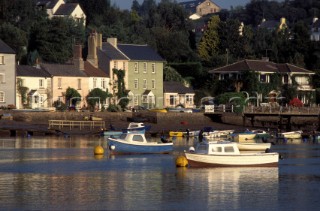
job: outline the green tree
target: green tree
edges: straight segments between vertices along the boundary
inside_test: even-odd
[[[183,80],[183,77],[173,68],[169,66],[165,66],[164,69],[164,81],[172,81],[181,82],[182,84]]]
[[[90,110],[94,110],[96,104],[99,103],[105,102],[107,98],[113,96],[106,91],[101,90],[103,89],[96,88],[94,89],[92,89],[87,96],[86,99],[87,102]]]
[[[22,56],[26,56],[26,48],[28,40],[27,39],[27,33],[24,31],[13,25],[9,23],[5,23],[1,25],[0,26],[0,39],[1,39],[13,49],[16,53],[16,58],[19,62],[24,57]]]
[[[205,62],[210,62],[213,58],[214,57],[218,55],[219,51],[219,46],[220,42],[218,33],[218,29],[220,20],[218,16],[212,16],[212,17],[209,22],[207,28],[204,33],[200,41],[198,48],[198,53],[201,60]]]
[[[75,89],[70,87],[68,87],[66,91],[65,98],[66,96],[66,102],[70,102],[67,104],[74,106],[76,105],[78,101],[81,101],[81,96],[79,92]]]

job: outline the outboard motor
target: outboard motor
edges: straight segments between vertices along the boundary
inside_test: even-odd
[[[195,148],[194,147],[190,147],[189,150],[190,153],[194,153],[195,152]]]

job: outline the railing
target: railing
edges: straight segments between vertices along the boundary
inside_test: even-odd
[[[205,113],[221,113],[230,112],[234,112],[234,108],[233,105],[228,106],[224,105],[205,105]]]
[[[61,120],[49,120],[49,129],[53,129],[57,128],[61,129],[65,127],[69,127],[70,130],[77,128],[80,130],[84,129],[88,129],[93,130],[91,129],[97,128],[101,129],[105,128],[105,122],[103,121],[79,121]]]
[[[243,113],[269,113],[294,114],[310,114],[319,115],[320,113],[320,107],[300,107],[282,106],[246,106],[243,111],[245,112]]]

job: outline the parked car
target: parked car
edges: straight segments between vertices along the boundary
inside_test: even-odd
[[[193,113],[192,109],[185,108],[181,107],[177,107],[175,108],[167,108],[168,112],[173,112],[188,113]]]

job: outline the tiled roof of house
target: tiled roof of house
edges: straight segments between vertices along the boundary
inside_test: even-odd
[[[85,72],[80,70],[75,66],[72,64],[41,64],[41,68],[42,66],[50,75],[55,76],[62,76],[79,77],[86,77],[86,76]]]
[[[57,3],[59,0],[38,0],[36,3],[37,6],[44,6],[48,9],[53,9],[53,8]]]
[[[87,76],[92,77],[108,77],[108,76],[105,72],[100,69],[93,66],[90,62],[86,61],[84,63],[84,72],[85,72]]]
[[[289,72],[302,73],[310,73],[312,74],[314,72],[289,64],[277,64],[273,62],[262,60],[243,60],[232,64],[217,68],[209,71],[209,73],[213,74],[216,73],[224,73],[239,72],[247,70],[253,70],[259,72],[271,72],[285,73]]]
[[[15,54],[15,51],[4,42],[0,39],[0,53],[13,54]]]
[[[35,77],[50,77],[51,75],[43,69],[40,67],[38,68],[33,66],[25,65],[17,65],[17,76]]]
[[[76,8],[79,4],[75,3],[68,3],[66,4],[62,4],[55,13],[54,15],[59,15],[68,16],[72,14],[72,13]]]
[[[158,53],[149,46],[147,45],[143,45],[125,44],[118,44],[117,46],[120,51],[127,56],[130,60],[147,61],[165,61]]]
[[[129,58],[127,57],[116,48],[114,46],[107,42],[104,42],[102,45],[102,50],[99,50],[104,53],[104,55],[113,60],[128,60]]]
[[[182,83],[173,81],[164,81],[163,87],[164,89],[164,93],[176,93],[183,94],[190,93],[194,93],[194,90],[192,88],[184,86]]]

